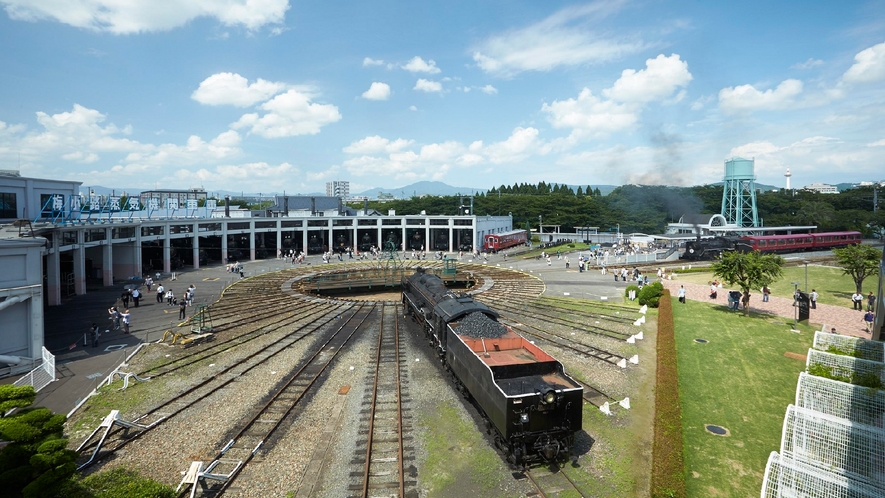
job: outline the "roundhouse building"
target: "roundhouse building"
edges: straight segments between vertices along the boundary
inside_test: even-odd
[[[212,217],[220,215],[214,200],[208,198],[200,208],[192,198],[183,206],[176,197],[149,206],[120,202],[120,197],[84,198],[79,195],[80,182],[60,181],[26,178],[13,174],[0,175],[0,198],[3,202],[0,214],[0,238],[8,238],[0,257],[21,259],[20,253],[26,254],[27,278],[8,272],[0,279],[0,299],[23,291],[15,289],[37,285],[40,292],[6,307],[0,301],[0,355],[21,351],[23,356],[37,357],[42,343],[42,307],[35,304],[59,305],[65,296],[85,294],[89,286],[112,286],[116,282],[157,272],[168,273],[185,266],[196,268],[206,264],[274,258],[282,251],[303,251],[312,255],[327,251],[366,250],[392,242],[398,251],[469,251],[480,247],[484,235],[512,230],[511,216],[454,216],[377,214],[342,207],[340,198],[298,197],[278,198],[276,206],[266,211],[248,212],[248,217]],[[3,260],[4,269],[19,263]],[[27,302],[27,311],[16,308]],[[5,319],[14,312],[15,320]]]

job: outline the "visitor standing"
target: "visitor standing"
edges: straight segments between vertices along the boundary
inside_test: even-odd
[[[861,320],[865,322],[868,333],[872,333],[874,318],[874,313],[871,311],[867,311]]]
[[[762,289],[763,296],[762,299],[763,302],[769,302],[770,294],[770,290],[766,284]]]
[[[100,334],[98,324],[94,323],[93,322],[91,330],[92,340],[92,347],[94,348],[98,347]]]
[[[150,276],[146,276],[145,281],[146,282],[144,282],[148,293],[149,291],[150,293],[153,282],[152,278]]]
[[[141,295],[138,289],[137,288],[132,290],[132,298],[134,302],[134,307],[139,307],[139,300],[141,296]]]
[[[876,297],[873,293],[874,292],[870,292],[867,298],[868,303],[867,310],[870,311],[874,311],[875,307]]]
[[[686,295],[686,291],[683,285],[681,285],[677,292],[678,300],[680,303],[685,304]]]
[[[129,334],[130,332],[130,313],[129,309],[126,309],[122,314],[121,316],[123,325],[123,333],[125,334]]]
[[[812,291],[809,296],[810,298],[811,309],[816,309],[816,303],[818,296],[818,294],[815,289],[812,289]]]
[[[129,301],[131,293],[132,292],[128,289],[123,289],[122,293],[120,298],[124,308],[128,307],[129,305]]]
[[[156,302],[158,303],[162,303],[164,297],[165,291],[164,287],[161,283],[157,288],[156,293]]]
[[[862,304],[863,296],[859,291],[855,291],[855,292],[852,296],[853,309],[862,311]]]
[[[182,320],[186,318],[186,314],[187,302],[184,298],[179,301],[179,319]]]

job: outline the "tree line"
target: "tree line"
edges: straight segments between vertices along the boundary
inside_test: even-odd
[[[503,185],[473,196],[473,214],[499,216],[513,215],[514,227],[538,229],[539,221],[546,225],[559,225],[562,232],[575,232],[580,227],[596,227],[601,231],[639,232],[652,234],[663,233],[667,223],[678,222],[683,215],[720,213],[723,187],[715,185],[682,187],[626,185],[618,187],[607,195],[601,195],[598,189],[590,186],[573,189],[566,185],[541,182],[536,185],[518,184],[509,187]],[[873,210],[873,187],[859,187],[834,194],[824,194],[802,190],[761,192],[756,195],[758,216],[763,226],[787,226],[816,225],[820,231],[856,230],[868,237],[882,233],[885,228],[885,212]],[[423,211],[431,215],[457,215],[469,206],[469,195],[461,196],[426,196],[383,202],[369,200],[369,207],[383,213],[393,208],[399,214],[418,214]],[[354,203],[351,207],[362,210],[362,203]]]

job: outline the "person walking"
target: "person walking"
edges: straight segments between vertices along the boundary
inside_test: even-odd
[[[108,310],[110,317],[108,318],[112,320],[113,330],[120,330],[120,322],[121,318],[117,307],[114,306]]]
[[[680,303],[685,304],[686,295],[686,291],[683,285],[680,285],[680,287],[677,292],[678,300]]]
[[[872,333],[874,318],[874,313],[871,311],[867,311],[864,315],[862,319],[863,323],[864,321],[866,325],[867,332]]]
[[[868,303],[867,310],[870,311],[874,311],[875,309],[876,296],[871,292],[870,292],[867,298]]]
[[[126,309],[121,316],[123,325],[123,333],[125,334],[129,334],[130,332],[130,313],[129,309]]]
[[[149,291],[150,293],[153,282],[152,278],[150,276],[146,276],[145,280],[144,282],[148,293]]]
[[[195,287],[192,283],[187,290],[187,303],[188,307],[193,305],[193,301],[195,294]]]
[[[179,301],[179,318],[180,320],[184,320],[186,318],[186,314],[187,302],[184,298]]]
[[[165,296],[167,303],[169,306],[173,305],[174,295],[173,291],[170,288],[167,292],[166,290]]]
[[[812,291],[809,296],[810,299],[811,309],[816,309],[816,303],[818,296],[818,294],[815,289],[812,289]]]
[[[128,307],[129,305],[129,300],[131,295],[131,291],[128,289],[123,289],[122,293],[120,298],[124,308]]]
[[[158,303],[162,303],[164,297],[165,291],[165,290],[162,284],[159,284],[158,288],[157,286],[156,301]]]
[[[132,298],[134,302],[134,307],[139,307],[139,300],[141,296],[141,295],[138,289],[137,288],[132,290]]]
[[[100,336],[98,324],[94,323],[93,322],[91,330],[92,342],[92,346],[93,348],[97,348],[99,343],[99,336]]]

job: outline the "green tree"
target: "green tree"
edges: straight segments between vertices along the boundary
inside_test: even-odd
[[[863,293],[863,281],[868,277],[878,275],[881,256],[881,252],[877,249],[871,246],[862,244],[858,244],[841,248],[834,248],[833,252],[836,258],[837,263],[841,267],[844,274],[851,276],[855,283],[857,293]]]
[[[729,285],[737,284],[744,293],[748,293],[752,289],[756,289],[769,285],[783,276],[782,266],[783,258],[774,254],[762,254],[754,251],[745,253],[733,251],[723,253],[720,259],[713,262],[711,266],[714,275],[722,279]],[[745,316],[749,314],[749,309],[746,305],[744,311]]]
[[[67,449],[67,440],[62,437],[65,415],[53,414],[48,408],[25,408],[7,417],[0,418],[0,440],[9,442],[0,452],[0,487],[6,496],[19,497],[52,497],[64,495],[63,487],[76,471],[76,452]],[[25,407],[33,402],[35,394],[32,386],[17,387],[10,385],[0,386],[0,407]]]

